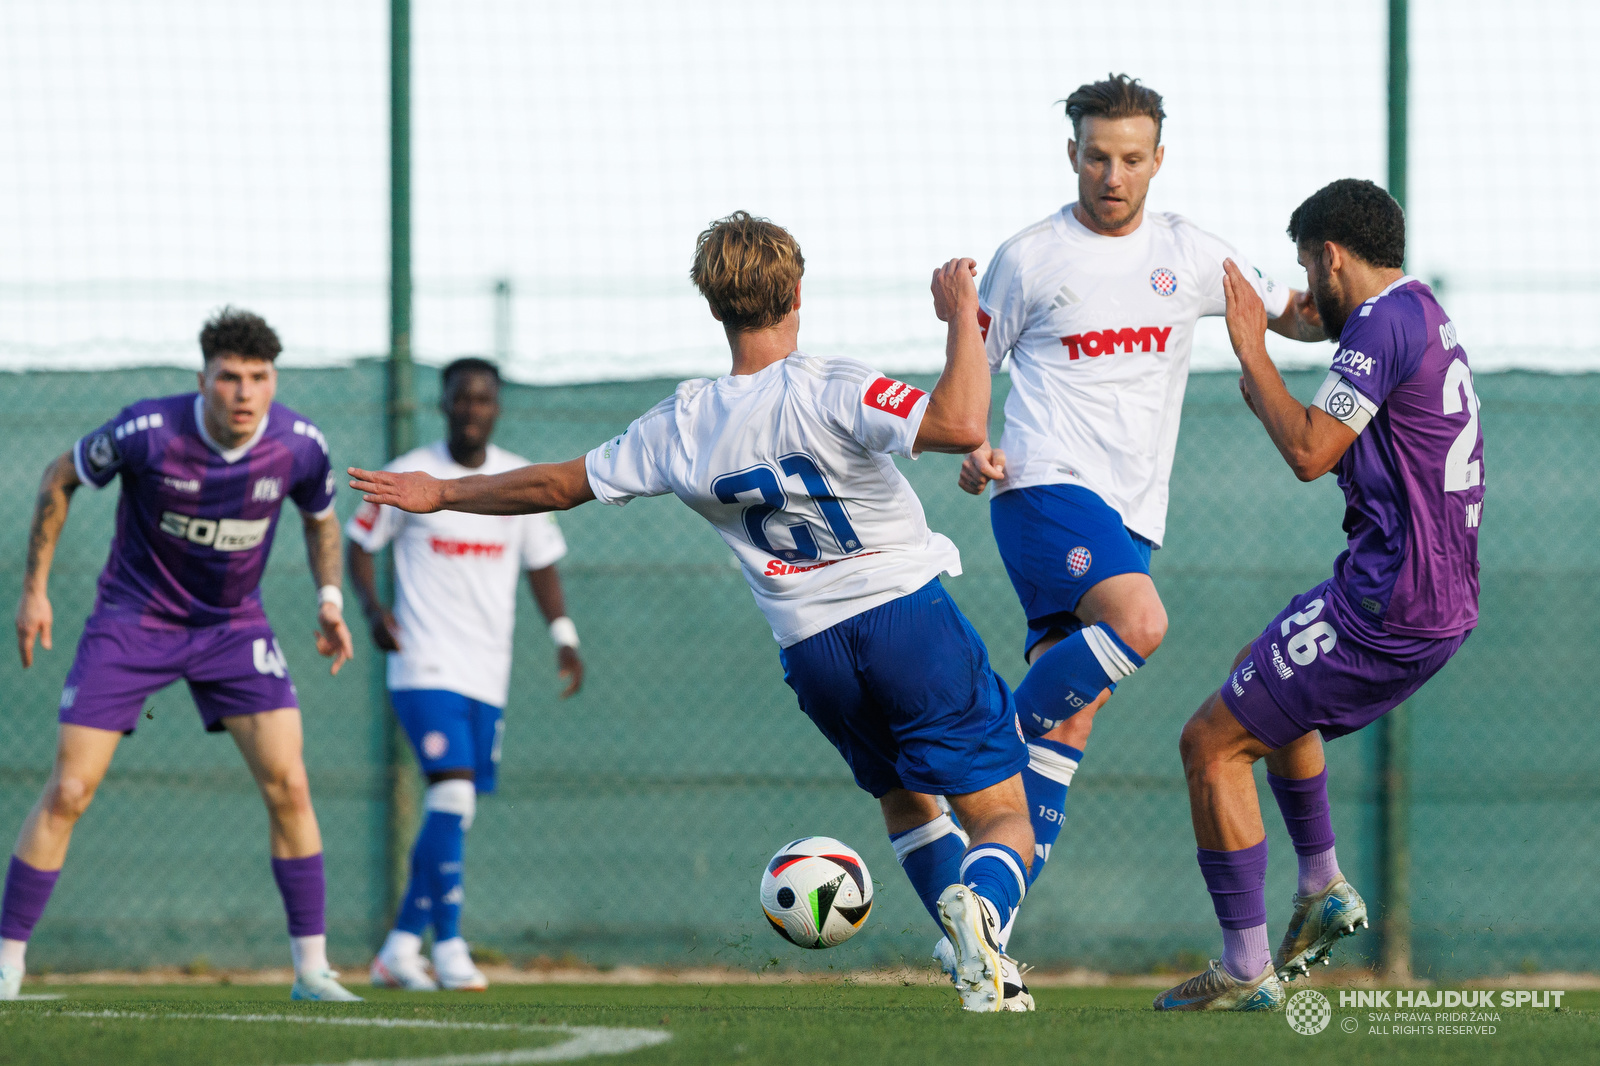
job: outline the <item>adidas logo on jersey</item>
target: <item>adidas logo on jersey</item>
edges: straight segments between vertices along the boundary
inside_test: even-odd
[[[1144,352],[1165,352],[1165,346],[1173,327],[1154,327],[1111,329],[1081,333],[1060,338],[1062,345],[1068,348],[1070,360],[1076,360],[1084,356],[1093,357],[1114,353],[1119,349],[1130,353],[1136,350]]]

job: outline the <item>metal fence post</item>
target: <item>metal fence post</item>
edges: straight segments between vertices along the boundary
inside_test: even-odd
[[[1410,894],[1409,803],[1409,725],[1407,709],[1403,703],[1378,722],[1378,751],[1381,894],[1380,943],[1380,970],[1392,980],[1409,980],[1412,974]],[[1389,193],[1404,207],[1407,190],[1408,102],[1408,0],[1389,0],[1388,61],[1387,181]]]
[[[493,339],[494,348],[493,355],[495,363],[504,369],[510,358],[512,346],[512,302],[513,298],[512,281],[507,276],[496,280],[493,291],[494,295]]]
[[[410,0],[390,0],[390,347],[387,368],[387,449],[390,459],[414,447],[415,413],[411,344],[412,304],[410,173]],[[390,913],[398,904],[406,886],[409,843],[416,813],[416,789],[406,757],[406,741],[394,716],[386,714],[385,779],[387,808],[385,862]],[[387,693],[385,685],[378,705],[387,711]],[[392,566],[386,569],[386,583],[392,589]]]

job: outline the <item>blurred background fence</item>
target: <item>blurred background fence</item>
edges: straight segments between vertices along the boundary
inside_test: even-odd
[[[1306,4],[849,4],[419,2],[410,6],[409,166],[390,182],[391,3],[67,2],[0,7],[0,401],[0,601],[18,594],[33,489],[46,462],[133,398],[191,389],[199,321],[224,301],[260,310],[286,338],[280,398],[322,426],[338,464],[382,462],[396,423],[383,352],[409,348],[424,365],[470,351],[495,356],[512,379],[498,442],[535,460],[569,458],[619,430],[684,376],[725,370],[723,340],[684,278],[694,235],[708,220],[743,206],[792,227],[808,253],[804,347],[913,375],[937,368],[942,336],[923,295],[927,268],[954,253],[978,256],[1073,196],[1057,99],[1110,68],[1137,74],[1167,95],[1166,158],[1150,206],[1187,213],[1287,283],[1303,284],[1282,229],[1294,204],[1335,176],[1392,180],[1388,21],[1399,0]],[[1413,700],[1396,744],[1372,730],[1329,747],[1341,860],[1381,904],[1393,897],[1395,843],[1407,845],[1413,967],[1436,976],[1593,966],[1600,921],[1586,904],[1600,873],[1600,720],[1599,497],[1589,465],[1600,447],[1599,242],[1600,91],[1584,66],[1600,39],[1600,8],[1580,1],[1409,4],[1409,268],[1438,287],[1480,375],[1489,489],[1483,532],[1483,625],[1448,668]],[[792,702],[765,625],[716,534],[672,500],[586,507],[562,519],[573,552],[561,566],[591,675],[580,697],[559,703],[548,644],[536,623],[520,633],[501,794],[483,805],[468,846],[466,935],[515,959],[565,954],[607,963],[854,966],[925,958],[933,932],[896,867],[872,804]],[[1030,897],[1015,949],[1028,962],[1132,970],[1190,962],[1214,947],[1215,927],[1194,859],[1175,741],[1181,723],[1285,599],[1327,575],[1340,543],[1337,487],[1296,484],[1237,398],[1224,334],[1214,320],[1201,331],[1172,488],[1171,533],[1153,568],[1173,622],[1167,644],[1100,720],[1050,873]],[[157,695],[88,814],[29,958],[36,968],[281,962],[282,915],[268,874],[264,813],[230,743],[201,732],[181,686]],[[306,707],[308,764],[327,843],[334,957],[361,962],[389,920],[396,838],[410,831],[375,653],[333,680],[311,650],[310,582],[291,522],[263,587]],[[107,548],[116,490],[77,494],[53,577],[57,646],[29,671],[0,656],[0,835],[19,824],[49,771],[58,693]],[[882,893],[868,930],[841,949],[802,955],[771,937],[754,903],[761,865],[783,841],[811,832],[842,836],[865,854]],[[949,585],[1011,682],[1021,679],[1021,617],[990,538],[986,504],[955,491],[953,458],[902,464],[967,566]],[[1329,348],[1271,341],[1301,398],[1313,392]],[[1271,921],[1287,918],[1292,852],[1271,816]],[[435,373],[417,370],[416,439],[438,436]],[[410,316],[392,316],[390,266],[417,282]],[[1525,160],[1553,159],[1528,192]]]

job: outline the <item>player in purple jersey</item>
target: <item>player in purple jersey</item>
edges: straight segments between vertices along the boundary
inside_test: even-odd
[[[1372,182],[1345,179],[1325,186],[1295,210],[1288,225],[1326,330],[1339,344],[1330,371],[1309,408],[1291,397],[1264,347],[1266,315],[1258,295],[1230,260],[1227,269],[1227,325],[1243,371],[1240,390],[1297,477],[1307,482],[1334,470],[1345,496],[1348,543],[1329,579],[1295,598],[1235,660],[1233,673],[1187,722],[1181,741],[1199,860],[1224,935],[1224,956],[1206,971],[1157,997],[1157,1010],[1273,1010],[1284,1002],[1282,984],[1326,957],[1337,939],[1367,925],[1366,905],[1338,869],[1328,803],[1322,742],[1359,730],[1408,698],[1449,660],[1478,622],[1478,543],[1484,489],[1483,444],[1469,363],[1452,324],[1426,285],[1404,274],[1404,216],[1399,204]],[[1276,953],[1269,953],[1264,892],[1267,846],[1251,768],[1261,758],[1300,862],[1291,924]]]
[[[269,814],[271,865],[287,911],[295,970],[294,999],[357,1000],[337,983],[326,959],[322,845],[303,762],[301,715],[284,656],[261,606],[259,588],[284,498],[292,499],[301,512],[312,573],[319,590],[317,647],[337,671],[354,653],[342,614],[340,536],[327,443],[316,426],[274,400],[279,340],[264,320],[247,312],[226,308],[203,327],[199,392],[137,402],[80,440],[46,469],[34,513],[24,585],[16,622],[22,664],[31,667],[35,639],[52,648],[52,609],[46,592],[49,569],[75,488],[122,482],[110,555],[60,699],[58,753],[43,794],[23,824],[8,868],[0,911],[0,1000],[19,994],[26,944],[63,866],[74,825],[87,808],[123,735],[134,732],[145,699],[180,678],[186,681],[208,732],[229,731],[260,787]]]

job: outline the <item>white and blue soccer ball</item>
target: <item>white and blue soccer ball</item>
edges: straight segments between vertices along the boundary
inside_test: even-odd
[[[792,841],[779,850],[768,865],[761,882],[760,899],[762,909],[776,933],[802,948],[817,949],[833,947],[846,941],[862,928],[871,910],[873,894],[872,880],[863,860],[854,850],[832,837],[815,836]]]

